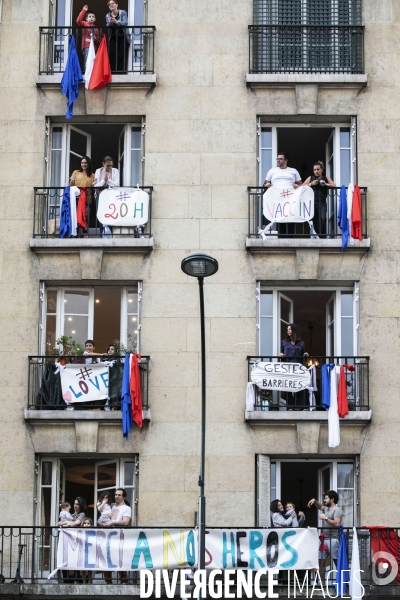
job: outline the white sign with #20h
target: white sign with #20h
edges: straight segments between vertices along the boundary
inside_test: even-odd
[[[293,392],[295,393],[310,387],[310,373],[306,366],[299,363],[260,362],[253,367],[251,374],[251,381],[255,383],[259,388],[264,389]]]
[[[103,190],[100,194],[98,203],[97,216],[98,221],[104,225],[113,226],[121,226],[130,227],[143,225],[147,223],[149,210],[149,195],[144,191],[137,188],[116,188],[112,189]]]

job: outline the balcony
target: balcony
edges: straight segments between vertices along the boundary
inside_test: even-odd
[[[126,26],[122,62],[115,59],[115,65],[109,49],[111,70],[113,74],[111,86],[120,87],[150,88],[155,86],[156,80],[154,65],[154,50],[155,26]],[[39,49],[39,73],[37,77],[37,85],[46,88],[59,87],[67,63],[69,36],[74,35],[82,72],[84,72],[84,62],[81,48],[85,27],[72,26],[74,27],[39,27],[40,44]],[[108,38],[108,47],[114,41],[110,37],[110,27],[99,27],[99,42],[105,34]]]
[[[263,216],[263,195],[266,189],[262,187],[248,187],[248,233],[246,239],[246,248],[252,254],[253,266],[258,280],[304,279],[341,280],[358,281],[366,255],[370,247],[370,240],[368,236],[367,187],[361,187],[362,234],[363,240],[355,240],[353,245],[349,242],[346,250],[342,252],[342,232],[338,224],[337,216],[339,205],[340,188],[330,188],[327,199],[327,220],[322,224],[314,220],[313,222],[317,237],[311,237],[309,222],[280,224],[273,225],[265,235],[260,234],[270,222]],[[279,264],[275,261],[270,262],[265,255],[278,257],[282,260]]]
[[[249,25],[249,71],[246,77],[246,83],[251,86],[266,87],[273,85],[291,86],[301,83],[314,83],[324,86],[346,85],[363,86],[368,82],[364,70],[364,27],[360,26],[327,25],[321,26],[289,25]]]
[[[100,194],[93,188],[88,188],[88,225],[87,233],[80,232],[78,227],[78,235],[74,237],[60,238],[60,218],[62,201],[65,188],[61,187],[36,187],[34,191],[33,235],[30,241],[30,248],[37,253],[78,253],[82,249],[98,249],[110,252],[132,252],[147,253],[153,249],[153,240],[151,227],[152,205],[152,187],[139,188],[148,194],[148,221],[139,229],[135,226],[111,226],[106,229],[100,224],[97,218]],[[119,202],[121,209],[121,216],[128,210],[126,204]],[[118,192],[124,193],[124,188],[118,188]],[[132,188],[126,188],[125,192],[132,192]],[[115,216],[119,210],[114,206]],[[126,218],[130,218],[127,211]]]
[[[326,363],[339,365],[350,364],[354,366],[354,372],[346,371],[346,383],[349,412],[340,422],[345,425],[362,425],[371,421],[372,414],[369,401],[369,357],[317,356],[310,356],[303,359],[306,366],[316,365],[316,379],[315,404],[310,411],[310,398],[308,390],[294,394],[289,392],[261,389],[254,385],[255,391],[255,397],[254,410],[245,410],[245,420],[251,424],[258,424],[269,423],[274,424],[295,422],[307,422],[327,424],[328,418],[328,411],[321,407],[321,366]],[[248,381],[251,382],[251,374],[253,366],[260,362],[276,363],[285,362],[281,357],[256,357],[248,356]]]
[[[112,575],[112,585],[105,586],[104,573],[100,570],[92,571],[92,581],[90,585],[82,583],[82,572],[59,570],[51,580],[47,578],[56,567],[59,534],[56,527],[0,526],[1,544],[0,564],[1,574],[0,594],[6,597],[18,596],[27,598],[38,597],[65,597],[71,595],[82,597],[90,597],[139,596],[139,571],[128,571],[128,585],[122,585],[115,570]],[[357,527],[361,582],[364,587],[366,597],[373,598],[400,596],[399,577],[387,577],[389,583],[385,583],[378,566],[385,558],[392,566],[397,566],[397,558],[400,552],[400,529],[395,527]],[[335,571],[331,572],[332,567],[321,566],[320,571],[326,592],[332,597],[336,596]],[[354,531],[353,527],[344,527],[344,532],[347,539],[349,568],[351,564]],[[279,583],[275,580],[274,587],[281,597],[287,597],[287,583]],[[319,528],[319,532],[325,535],[325,544],[332,534],[332,529]],[[257,528],[241,527],[245,538],[250,532],[268,528]],[[265,594],[267,591],[267,576],[262,576],[260,584]],[[309,585],[312,590],[315,573],[309,570]],[[306,594],[297,590],[298,597],[307,598]],[[297,571],[298,578],[301,583],[304,578]],[[382,551],[389,554],[384,557],[378,556]],[[247,553],[242,556],[242,560],[249,559]],[[72,586],[72,577],[79,583]],[[207,526],[207,531],[212,533],[213,528]],[[147,531],[146,527],[141,527],[140,531]],[[127,530],[140,528],[123,528]],[[315,583],[319,590],[319,583]],[[89,531],[97,529],[92,527]]]
[[[28,387],[28,401],[25,413],[25,420],[31,423],[43,425],[47,422],[58,422],[95,421],[99,423],[104,422],[121,426],[122,415],[121,410],[121,391],[125,356],[112,356],[111,359],[116,361],[109,369],[109,385],[108,390],[109,400],[105,400],[86,402],[76,402],[72,404],[74,410],[66,410],[68,406],[62,398],[61,378],[57,363],[70,364],[85,364],[85,359],[81,356],[55,357],[51,356],[29,356]],[[143,420],[148,422],[152,419],[148,401],[149,371],[150,356],[142,356],[139,362],[143,413]],[[106,360],[105,356],[102,361]]]

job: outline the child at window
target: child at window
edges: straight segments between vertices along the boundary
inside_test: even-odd
[[[100,38],[98,28],[94,27],[96,20],[95,13],[88,10],[88,5],[85,5],[77,17],[76,21],[79,26],[84,26],[88,28],[82,30],[82,49],[84,57],[84,70],[86,70],[86,65],[88,53],[91,39],[91,35],[93,35],[95,48],[96,50],[99,45]]]
[[[293,528],[297,528],[302,526],[305,520],[305,516],[303,512],[299,511],[298,516],[295,509],[295,505],[291,502],[287,502],[285,506],[285,508],[286,512],[284,516],[286,520],[288,518],[294,513],[295,515],[292,521],[291,527]]]
[[[59,521],[72,521],[73,519],[71,513],[70,515],[71,504],[67,502],[63,502],[61,505],[61,509],[59,517]]]
[[[98,523],[107,523],[111,518],[111,504],[112,500],[110,492],[104,491],[101,495],[98,503],[97,504],[97,508],[101,515],[98,520]]]
[[[83,584],[92,584],[92,575],[93,575],[92,571],[88,570],[81,571],[81,572]],[[87,517],[86,516],[82,524],[82,527],[87,528],[93,527],[93,522],[91,518]]]

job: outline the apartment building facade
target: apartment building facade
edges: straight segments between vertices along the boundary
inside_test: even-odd
[[[2,185],[1,189],[2,365],[2,505],[13,509],[3,511],[3,526],[55,526],[61,500],[84,496],[96,518],[95,501],[101,489],[127,488],[132,505],[132,526],[194,526],[197,512],[201,413],[200,334],[197,284],[180,270],[183,257],[201,251],[218,259],[219,271],[205,283],[207,375],[206,494],[208,527],[269,526],[269,501],[282,497],[302,505],[328,488],[339,489],[347,526],[394,525],[400,466],[399,426],[398,323],[399,272],[398,211],[399,118],[397,56],[400,10],[397,0],[213,0],[178,2],[127,0],[118,7],[128,12],[130,36],[124,65],[107,86],[90,92],[81,84],[72,119],[66,120],[66,98],[59,92],[72,34],[76,39],[81,62],[81,29],[74,23],[82,6],[75,0],[2,0],[0,37]],[[51,351],[63,335],[81,343],[94,338],[98,352],[117,339],[142,355],[144,423],[122,438],[121,410],[65,410],[65,404],[54,400],[54,388],[44,400],[43,383]],[[288,323],[297,323],[317,372],[317,408],[321,403],[321,368],[327,359],[356,366],[347,383],[350,413],[340,423],[341,445],[329,448],[327,411],[287,410],[284,393],[257,394],[254,410],[246,410],[246,389],[253,365],[263,357],[277,361]],[[132,228],[117,228],[109,235],[99,228],[93,199],[86,236],[59,238],[60,203],[70,176],[84,155],[91,156],[95,169],[108,154],[119,169],[123,189],[143,188],[151,203],[143,238]],[[337,186],[329,192],[326,235],[312,240],[306,223],[263,239],[262,188],[266,173],[283,150],[305,181],[318,159]],[[340,186],[360,185],[363,223],[361,237],[343,251],[337,216]],[[96,0],[90,8],[103,35],[107,5]],[[309,512],[308,524],[317,526],[317,513]]]

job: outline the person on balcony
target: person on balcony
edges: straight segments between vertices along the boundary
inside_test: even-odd
[[[111,507],[111,517],[108,521],[104,522],[101,521],[101,516],[98,520],[98,525],[101,527],[110,528],[117,527],[119,528],[128,526],[131,519],[132,511],[128,501],[127,500],[127,493],[125,489],[121,488],[117,488],[115,491],[115,502]],[[128,584],[128,573],[125,571],[119,571],[120,580],[122,584]],[[112,584],[112,572],[108,571],[104,573],[104,579],[106,584]]]
[[[81,160],[81,168],[77,170],[74,170],[70,178],[70,185],[80,187],[92,187],[95,177],[93,171],[90,157],[84,155]]]
[[[85,5],[77,17],[76,22],[79,26],[83,26],[86,28],[82,30],[82,50],[84,58],[84,70],[86,70],[86,65],[89,49],[91,38],[93,35],[95,49],[97,50],[100,42],[99,29],[95,27],[96,18],[94,12],[88,10],[88,5]]]
[[[343,516],[343,510],[337,505],[339,501],[339,496],[335,490],[329,490],[323,493],[324,499],[323,504],[319,502],[314,498],[309,501],[307,505],[308,508],[315,506],[322,511],[318,516],[322,522],[325,538],[324,543],[335,564],[338,558],[339,538],[339,529]],[[321,580],[324,581],[325,572],[324,565],[320,565],[320,570]]]
[[[113,167],[114,163],[112,157],[108,156],[105,156],[102,162],[102,167],[96,170],[95,177],[93,185],[97,188],[110,188],[119,187],[120,183],[119,170]]]
[[[108,48],[110,65],[112,73],[126,73],[127,69],[127,56],[129,47],[131,40],[131,34],[127,31],[128,19],[126,10],[119,10],[117,2],[113,0],[108,0],[107,4],[110,12],[106,14],[106,23],[108,28]]]
[[[271,502],[270,506],[270,510],[272,514],[271,520],[273,528],[292,527],[296,514],[293,510],[286,519],[284,506],[280,500],[276,499]]]
[[[310,356],[305,350],[305,344],[302,340],[300,330],[295,323],[292,323],[287,325],[287,338],[281,342],[281,350],[280,357],[285,358],[285,362],[297,363],[302,361],[302,356]],[[306,403],[305,400],[305,390],[301,390],[295,393],[287,392],[287,402],[286,406],[288,411],[292,411],[294,406],[305,408]]]
[[[289,155],[287,152],[279,152],[277,158],[277,167],[270,169],[267,174],[263,186],[267,189],[272,186],[284,188],[291,187],[296,188],[302,185],[302,181],[299,173],[295,168],[288,167]],[[282,234],[294,235],[295,231],[295,226],[291,223],[289,224],[279,224],[279,233]]]
[[[74,186],[78,188],[84,188],[83,191],[76,190],[76,198],[80,197],[77,204],[77,212],[78,234],[80,237],[85,236],[86,238],[89,225],[90,214],[90,210],[92,202],[92,193],[85,188],[92,188],[95,177],[93,171],[90,157],[84,155],[81,160],[81,169],[73,171],[73,172],[70,178],[70,187]]]
[[[324,175],[324,163],[321,161],[316,161],[313,166],[313,175],[307,178],[303,185],[311,187],[314,193],[314,214],[313,223],[317,233],[320,235],[326,235],[327,232],[326,227],[327,201],[328,189],[337,187],[336,186],[332,179]]]

